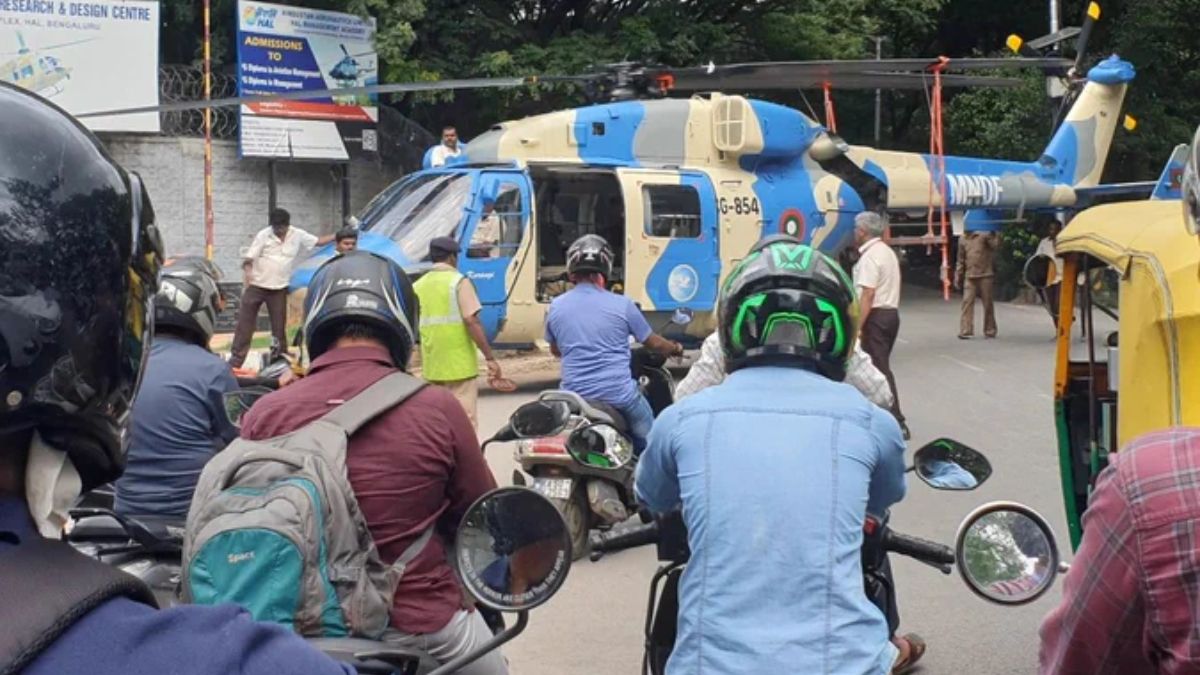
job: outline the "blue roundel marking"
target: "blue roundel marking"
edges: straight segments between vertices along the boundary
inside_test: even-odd
[[[691,265],[681,264],[674,267],[669,274],[668,281],[668,293],[673,300],[680,303],[685,303],[693,299],[699,291],[700,281],[698,273]]]

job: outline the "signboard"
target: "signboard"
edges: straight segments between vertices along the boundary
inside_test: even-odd
[[[0,0],[0,81],[14,84],[35,92],[74,114],[123,108],[158,105],[159,4],[155,1],[127,0],[90,0],[86,2],[70,2],[43,0]],[[159,117],[156,112],[132,115],[87,118],[81,121],[92,130],[159,132]]]
[[[238,93],[243,96],[367,86],[378,82],[378,59],[374,49],[375,21],[348,14],[244,0],[238,0]],[[375,96],[335,96],[322,99],[278,101],[241,105],[239,148],[243,157],[340,160],[377,152],[376,130],[378,115]]]

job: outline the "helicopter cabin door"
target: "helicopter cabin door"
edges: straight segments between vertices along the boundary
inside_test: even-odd
[[[717,207],[714,189],[708,175],[690,171],[619,169],[618,173],[624,197],[626,224],[624,293],[640,305],[644,313],[671,311],[679,307],[706,312],[715,308],[720,270]]]
[[[515,170],[486,170],[479,173],[475,183],[475,190],[464,222],[458,268],[474,282],[482,307],[480,318],[489,342],[494,340],[502,325],[507,313],[507,304],[512,284],[516,282],[515,257],[530,222],[531,204],[530,180],[523,172]]]

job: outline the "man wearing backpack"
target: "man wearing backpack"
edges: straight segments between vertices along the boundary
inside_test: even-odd
[[[79,553],[57,540],[71,503],[82,492],[120,477],[126,452],[122,439],[151,337],[151,303],[163,254],[151,206],[138,175],[127,173],[109,157],[95,137],[60,108],[22,89],[0,82],[0,242],[0,600],[0,671],[38,675],[86,673],[97,675],[139,675],[155,673],[206,675],[353,674],[281,627],[255,623],[236,606],[156,609],[151,591],[136,578]]]
[[[390,608],[390,627],[381,639],[425,652],[441,663],[473,651],[493,635],[478,612],[463,610],[461,589],[448,560],[447,547],[461,518],[473,502],[496,485],[466,413],[449,391],[439,387],[423,387],[351,432],[344,459],[352,491],[384,565],[408,557]],[[418,318],[416,297],[405,273],[391,261],[360,249],[331,259],[318,270],[309,286],[305,311],[304,333],[312,363],[307,377],[260,399],[242,420],[242,438],[253,441],[272,439],[301,430],[335,411],[340,416],[364,390],[387,386],[385,378],[412,379],[400,373],[411,355]],[[458,672],[468,675],[503,675],[508,670],[500,651],[493,651]],[[374,394],[362,398],[379,400]]]

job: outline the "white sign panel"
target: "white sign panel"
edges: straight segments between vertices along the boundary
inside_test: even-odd
[[[375,20],[342,13],[244,0],[238,0],[238,90],[240,95],[265,95],[306,90],[337,90],[376,84],[378,80],[378,61],[374,46]],[[373,96],[337,94],[316,99],[274,101],[241,106],[241,153],[245,157],[346,160],[360,154],[373,152],[378,111]]]
[[[44,0],[0,0],[0,81],[15,84],[35,92],[74,114],[115,109],[158,105],[159,2],[135,0],[93,0],[85,2],[71,2]],[[159,132],[158,113],[144,114],[88,118],[80,120],[92,130]]]

